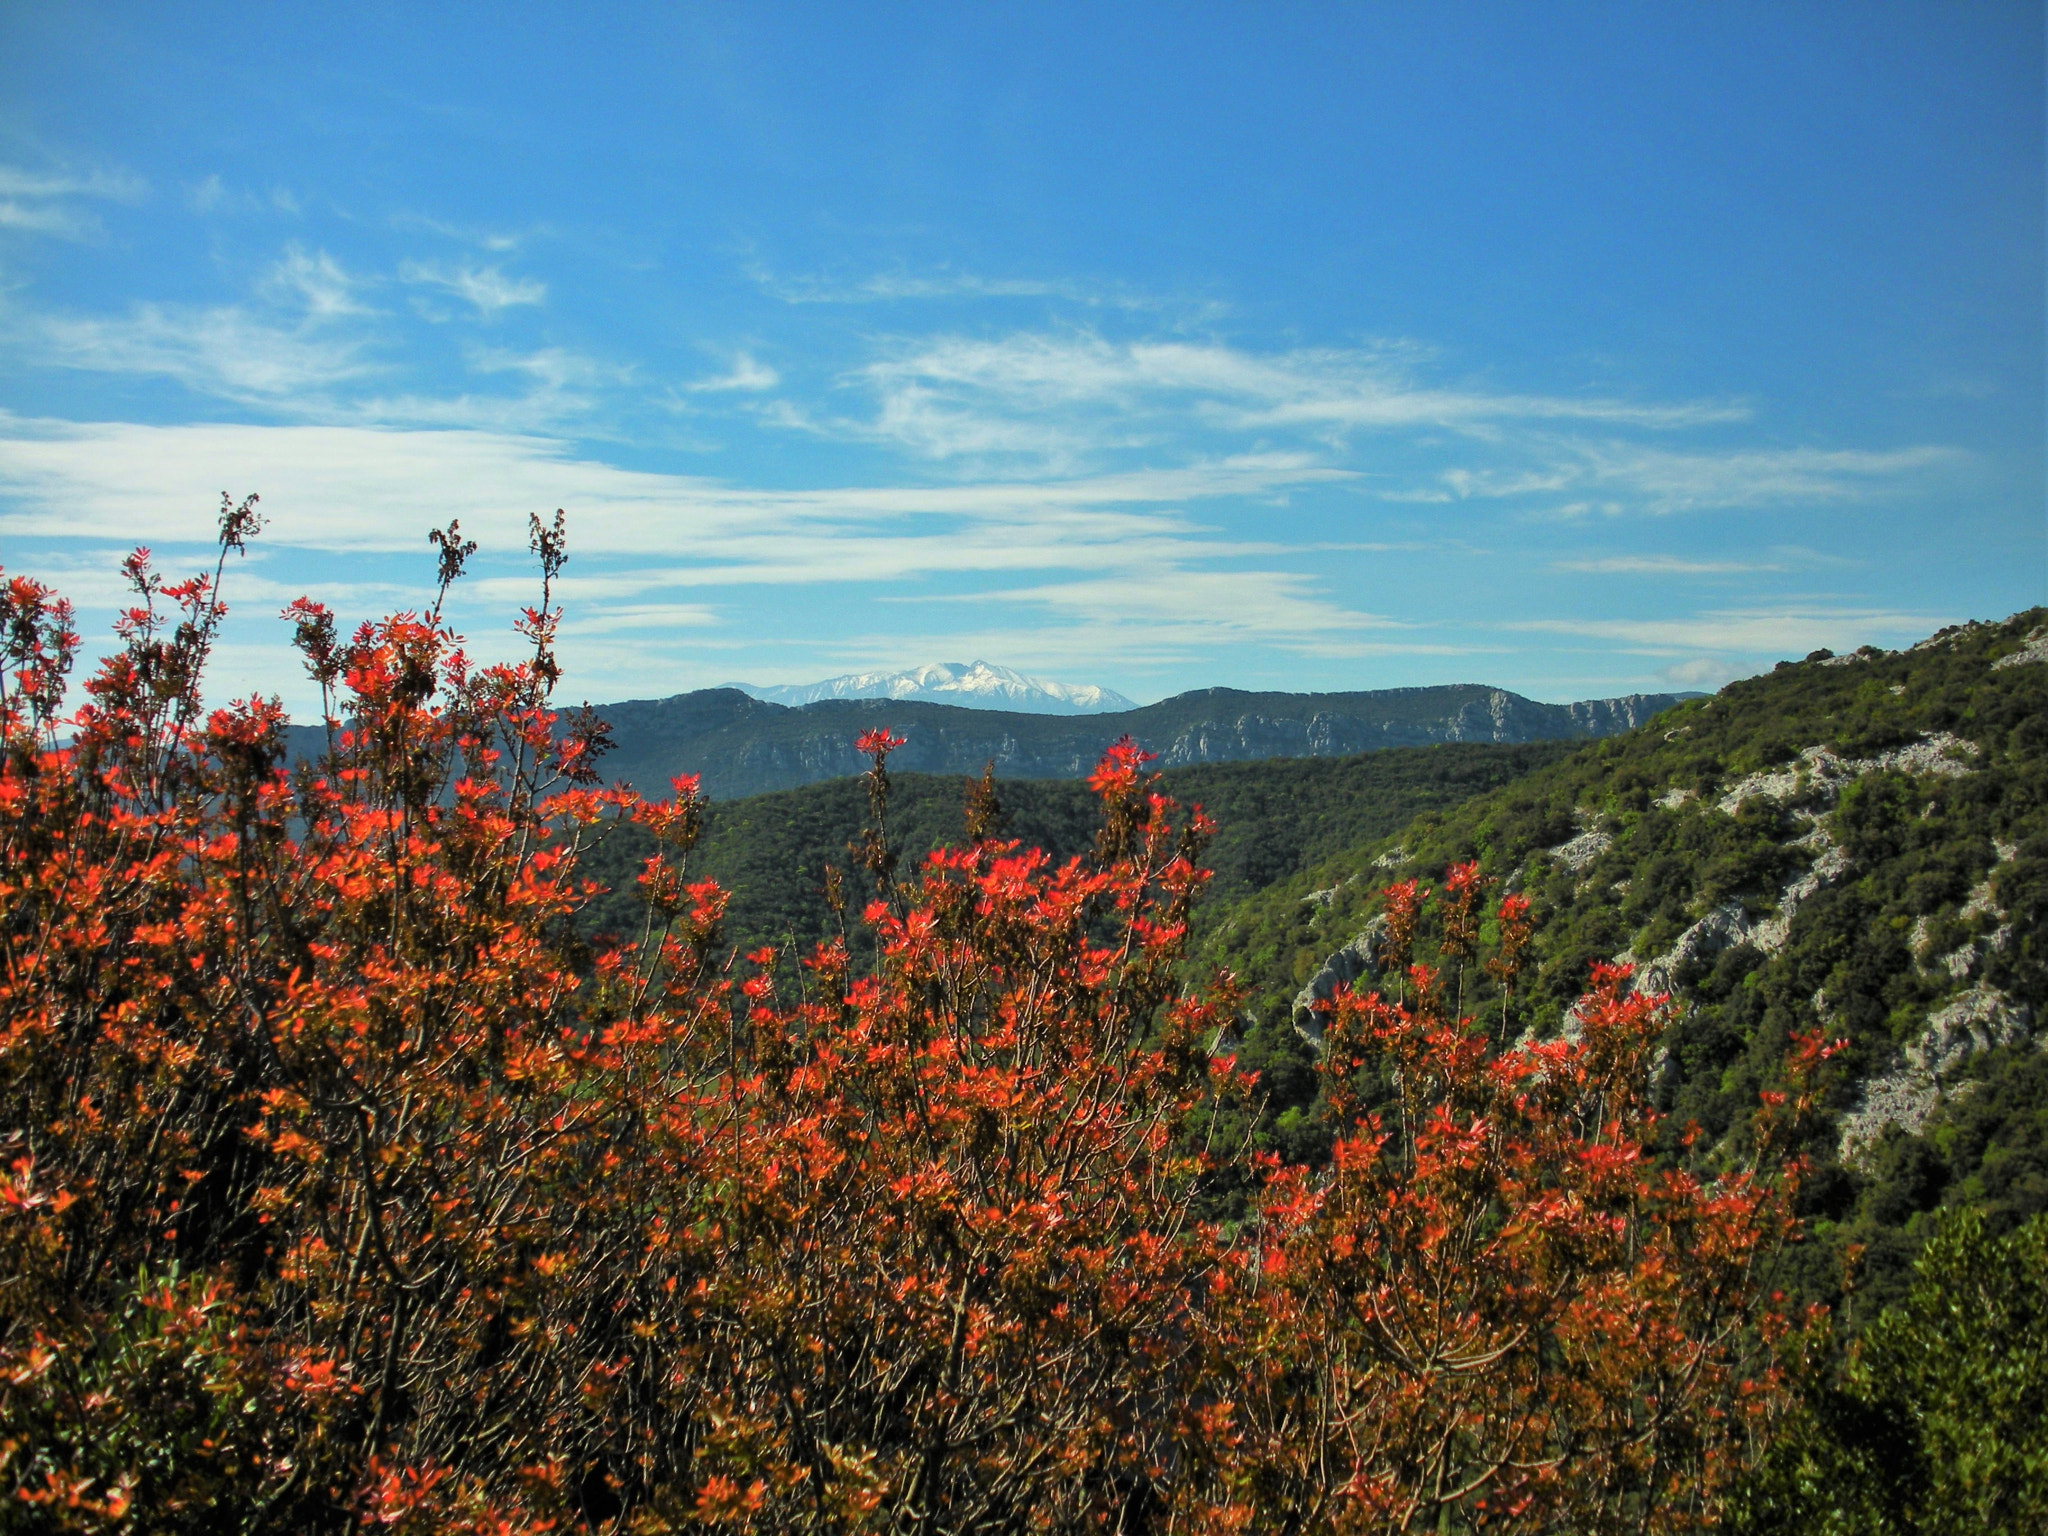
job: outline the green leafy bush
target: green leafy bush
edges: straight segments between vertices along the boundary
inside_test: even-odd
[[[1736,1532],[1798,1531],[1816,1536],[1910,1536],[1937,1533],[2028,1536],[2048,1527],[2048,1216],[2037,1216],[2005,1237],[1996,1237],[1982,1216],[1966,1209],[1948,1220],[1920,1253],[1909,1294],[1868,1327],[1832,1379],[1819,1361],[1809,1361],[1805,1401],[1778,1429],[1770,1454],[1744,1493],[1729,1527]]]

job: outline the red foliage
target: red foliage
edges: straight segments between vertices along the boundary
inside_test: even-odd
[[[734,958],[719,938],[724,892],[688,874],[704,806],[693,779],[662,803],[599,787],[602,725],[555,715],[552,582],[566,557],[560,518],[532,530],[545,581],[519,665],[473,666],[435,608],[340,633],[318,603],[286,610],[327,706],[328,756],[289,774],[274,703],[198,706],[221,576],[164,587],[141,552],[129,565],[138,600],[70,720],[58,717],[77,640],[55,595],[17,577],[6,588],[0,779],[0,1496],[33,1528],[181,1530],[864,1530],[1369,1528],[1430,1523],[1669,1527],[1706,1513],[1773,1386],[1742,1378],[1760,1255],[1785,1231],[1782,1189],[1752,1174],[1706,1183],[1652,1164],[1641,1063],[1665,1007],[1600,977],[1576,1039],[1497,1055],[1425,985],[1412,1007],[1339,994],[1322,1071],[1344,1134],[1326,1175],[1269,1166],[1253,1219],[1228,1229],[1200,1220],[1215,1106],[1250,1089],[1221,1055],[1231,998],[1189,992],[1179,970],[1208,822],[1161,797],[1133,743],[1112,746],[1093,778],[1105,817],[1094,860],[1065,863],[996,838],[992,779],[970,800],[976,839],[897,882],[887,837],[889,733],[868,732],[872,966],[835,941],[790,967],[772,949]],[[654,836],[638,938],[593,948],[577,934],[584,852],[628,821]],[[1476,955],[1481,877],[1470,865],[1446,876],[1446,937]],[[1526,904],[1507,898],[1495,973],[1511,983],[1527,936]],[[1391,950],[1408,965],[1423,893],[1390,891]],[[435,536],[443,592],[471,550],[454,525]],[[224,507],[222,559],[255,530],[247,503]],[[1394,1064],[1395,1097],[1372,1099],[1373,1063]]]
[[[1667,1023],[1668,999],[1624,992],[1625,968],[1598,967],[1574,1037],[1495,1053],[1469,1019],[1340,991],[1324,1040],[1328,1098],[1343,1130],[1328,1175],[1276,1171],[1257,1241],[1233,1254],[1229,1292],[1238,1302],[1218,1324],[1217,1370],[1235,1412],[1227,1431],[1237,1495],[1260,1518],[1336,1530],[1476,1529],[1655,1530],[1707,1525],[1782,1391],[1769,1370],[1749,1381],[1751,1328],[1782,1328],[1755,1312],[1759,1265],[1792,1229],[1784,1183],[1744,1171],[1709,1182],[1656,1163],[1644,1142],[1656,1120],[1645,1100],[1647,1054]],[[1394,1066],[1391,1098],[1374,1103],[1362,1089],[1375,1062]]]

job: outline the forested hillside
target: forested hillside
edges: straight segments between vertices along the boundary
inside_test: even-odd
[[[1183,803],[1202,804],[1219,825],[1207,856],[1214,873],[1202,915],[1259,891],[1336,852],[1395,830],[1426,811],[1443,811],[1569,755],[1576,742],[1538,742],[1518,745],[1456,744],[1392,749],[1340,758],[1300,758],[1184,767],[1164,773],[1161,787]],[[692,874],[715,879],[732,894],[725,927],[733,943],[748,949],[764,944],[804,947],[838,928],[822,897],[826,866],[850,870],[849,845],[860,837],[869,813],[866,791],[859,779],[844,778],[798,789],[708,805],[704,835],[691,855]],[[1095,795],[1079,780],[1003,780],[996,783],[1002,834],[1064,860],[1090,849],[1101,821]],[[888,836],[906,873],[934,847],[957,844],[963,836],[964,775],[895,775]],[[633,877],[654,845],[642,831],[628,823],[585,859],[610,890],[589,913],[590,928],[632,932],[645,912]]]
[[[1980,1207],[1999,1231],[2048,1206],[2048,1063],[2035,1034],[2048,996],[2048,613],[2036,608],[2004,622],[1948,629],[1906,652],[1815,656],[1728,687],[1448,811],[1424,813],[1396,834],[1364,841],[1216,914],[1200,960],[1232,967],[1250,986],[1242,1061],[1265,1071],[1268,1141],[1294,1156],[1315,1158],[1323,1141],[1312,1062],[1317,1000],[1339,980],[1374,985],[1386,886],[1413,876],[1429,883],[1466,858],[1533,903],[1535,964],[1500,1029],[1550,1036],[1571,1027],[1570,1010],[1596,960],[1633,961],[1641,986],[1674,991],[1685,1006],[1664,1042],[1655,1091],[1676,1125],[1698,1122],[1706,1149],[1740,1141],[1745,1106],[1777,1081],[1790,1036],[1817,1026],[1845,1042],[1809,1152],[1820,1166],[1802,1196],[1813,1234],[1801,1264],[1811,1294],[1842,1301],[1844,1262],[1861,1243],[1859,1294],[1866,1306],[1898,1294],[1927,1213],[1952,1204]]]

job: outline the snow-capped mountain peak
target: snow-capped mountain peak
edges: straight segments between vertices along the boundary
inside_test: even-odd
[[[969,664],[937,662],[894,673],[871,672],[849,674],[810,684],[761,687],[742,683],[728,685],[766,701],[795,707],[828,699],[885,698],[915,700],[959,706],[1053,714],[1090,714],[1133,709],[1134,702],[1110,689],[1092,685],[1071,685],[1033,677],[979,659]]]

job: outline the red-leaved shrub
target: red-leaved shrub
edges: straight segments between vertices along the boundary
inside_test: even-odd
[[[1158,795],[1135,746],[1112,746],[1093,778],[1105,819],[1094,857],[1065,864],[989,836],[992,784],[971,799],[969,841],[897,880],[886,837],[888,733],[865,737],[876,828],[857,856],[873,881],[871,964],[837,941],[801,958],[721,947],[722,891],[688,871],[704,803],[686,778],[664,802],[601,786],[602,723],[553,711],[561,521],[532,529],[544,580],[518,665],[473,665],[435,607],[341,633],[317,602],[286,612],[324,697],[329,750],[291,771],[274,702],[201,709],[199,684],[221,612],[215,576],[164,586],[138,551],[119,645],[62,713],[77,640],[60,599],[19,576],[7,586],[0,733],[0,1525],[58,1531],[323,1531],[1671,1529],[1704,1522],[1780,1390],[1749,1362],[1778,1326],[1758,1306],[1758,1263],[1788,1229],[1783,1179],[1738,1170],[1707,1182],[1651,1157],[1645,1064],[1667,1006],[1599,974],[1570,1040],[1497,1049],[1455,1005],[1480,949],[1479,870],[1446,877],[1446,978],[1417,965],[1400,999],[1338,994],[1321,1064],[1340,1139],[1326,1171],[1259,1165],[1247,1220],[1203,1220],[1205,1180],[1245,1149],[1207,1143],[1219,1104],[1257,1091],[1230,1063],[1231,990],[1190,991],[1181,970],[1207,822]],[[652,836],[640,935],[592,942],[577,921],[596,893],[578,861],[627,822]],[[1507,898],[1491,974],[1512,987],[1528,932],[1526,901]],[[473,548],[454,525],[436,536],[443,594]],[[1424,894],[1389,892],[1404,967]],[[224,507],[222,562],[256,529],[247,503]]]

